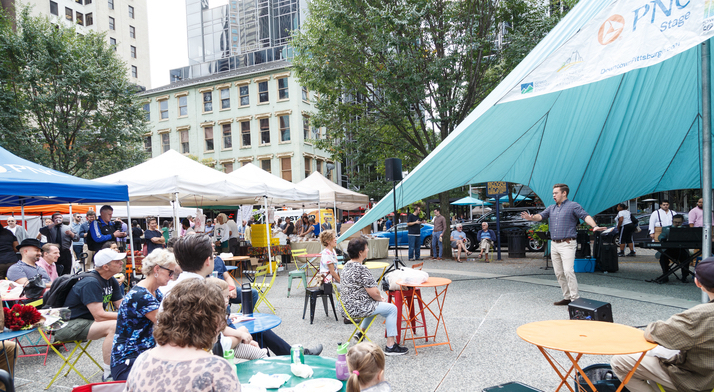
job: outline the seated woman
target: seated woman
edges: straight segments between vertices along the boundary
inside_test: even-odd
[[[221,290],[215,285],[203,279],[186,279],[175,285],[163,302],[163,310],[158,315],[154,335],[157,346],[141,354],[136,360],[127,380],[125,391],[130,392],[176,391],[195,392],[232,392],[241,390],[234,366],[224,359],[210,353],[218,333],[226,326],[225,305]]]
[[[451,248],[458,250],[457,257],[457,262],[462,263],[461,258],[461,254],[462,250],[468,255],[472,254],[466,248],[464,242],[466,238],[466,234],[463,231],[462,224],[456,224],[456,230],[451,232]]]
[[[222,348],[226,342],[230,342],[230,346],[235,352],[235,357],[237,358],[250,360],[263,358],[267,356],[267,349],[261,349],[256,341],[252,340],[241,342],[236,336],[226,336],[222,333],[219,333],[219,338],[213,349],[213,353],[222,357]],[[217,286],[221,289],[227,310],[229,313],[230,305],[230,285],[224,280],[212,277],[205,280]],[[232,324],[235,317],[228,315],[227,322],[228,326],[235,329],[244,329],[245,335],[250,336],[246,327],[237,327]]]
[[[117,323],[111,355],[111,367],[112,377],[115,381],[126,380],[138,356],[145,351],[154,347],[156,343],[152,334],[157,318],[158,310],[163,297],[158,288],[167,284],[172,278],[176,264],[173,254],[166,249],[157,249],[144,258],[142,265],[142,274],[147,277],[130,290],[124,298],[117,312]]]
[[[351,260],[346,263],[340,276],[341,287],[340,291],[343,304],[352,319],[363,318],[360,328],[364,330],[378,313],[386,318],[387,340],[385,355],[403,355],[407,353],[408,349],[397,344],[394,338],[397,334],[397,309],[395,305],[387,302],[385,298],[381,296],[377,283],[369,270],[363,264],[368,254],[367,240],[360,238],[354,238],[349,243],[347,252]],[[358,340],[362,335],[358,333]],[[344,308],[340,310],[344,313]]]

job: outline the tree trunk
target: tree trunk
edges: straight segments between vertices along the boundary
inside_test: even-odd
[[[447,191],[439,194],[440,208],[441,213],[445,218],[447,222],[445,226],[445,230],[442,234],[444,250],[443,248],[443,258],[452,258],[452,253],[450,243],[450,231],[451,218],[450,213],[449,192]]]

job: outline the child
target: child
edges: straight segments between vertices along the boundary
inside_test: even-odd
[[[391,392],[391,385],[384,379],[385,359],[385,355],[381,348],[375,344],[370,342],[362,342],[350,348],[347,354],[347,363],[350,374],[347,384],[346,392]]]

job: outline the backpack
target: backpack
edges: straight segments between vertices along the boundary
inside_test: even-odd
[[[95,273],[90,271],[72,275],[63,275],[58,277],[52,284],[50,289],[43,295],[43,308],[52,308],[63,307],[69,293],[76,283],[85,278],[90,277],[98,280]]]
[[[635,226],[638,226],[639,221],[638,220],[634,215],[635,214],[631,214],[630,219],[631,217],[631,224]]]

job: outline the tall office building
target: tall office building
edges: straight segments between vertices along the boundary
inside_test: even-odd
[[[77,30],[81,34],[90,31],[105,32],[107,42],[114,47],[118,55],[127,65],[127,71],[130,82],[146,88],[150,87],[150,57],[148,33],[148,21],[146,0],[2,0],[3,8],[13,13],[22,5],[31,5],[34,15],[46,15],[54,23],[63,23],[67,25],[75,25]]]

